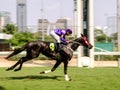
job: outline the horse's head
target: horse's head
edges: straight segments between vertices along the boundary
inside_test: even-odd
[[[87,39],[82,33],[81,36],[81,44],[86,47],[90,49],[93,47]]]

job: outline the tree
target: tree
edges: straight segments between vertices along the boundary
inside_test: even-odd
[[[16,25],[11,24],[7,24],[3,30],[3,33],[10,34],[15,34],[17,31],[17,27],[14,26]]]
[[[102,31],[104,30],[96,29],[94,33],[95,35],[95,41],[98,42],[112,42],[113,37],[115,40],[116,38],[117,35],[115,34],[111,35],[113,36],[108,36]]]
[[[111,36],[113,40],[117,40],[117,34],[119,33],[115,32],[117,33],[113,33]]]
[[[98,42],[105,42],[107,36],[106,36],[102,30],[98,29],[96,29],[94,33],[95,35],[95,41]]]
[[[106,35],[104,34],[100,35],[95,37],[97,42],[105,42],[106,38]]]
[[[11,39],[8,41],[10,42],[12,46],[19,46],[17,47],[22,46],[28,42],[35,40],[34,39],[34,35],[32,33],[28,32],[23,32],[19,33],[15,33]]]

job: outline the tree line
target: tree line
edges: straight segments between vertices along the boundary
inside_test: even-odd
[[[28,42],[36,40],[42,40],[42,32],[30,33],[32,32],[18,32],[18,28],[13,24],[7,24],[2,31],[4,33],[8,34],[12,34],[13,36],[9,41],[8,39],[9,44],[10,42],[12,46],[18,46],[18,47],[23,45],[27,42]],[[99,29],[95,29],[94,31],[94,35],[95,37],[94,38],[95,42],[101,42],[99,43],[108,42],[112,42],[116,43],[117,39],[117,33],[113,33],[111,36],[107,36],[103,31],[104,30]],[[55,42],[55,41],[51,36],[45,35],[45,41],[48,41]],[[71,37],[70,38],[71,40]],[[73,37],[72,38],[73,40]]]

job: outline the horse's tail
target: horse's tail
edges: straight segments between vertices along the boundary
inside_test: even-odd
[[[20,48],[16,49],[10,54],[5,58],[7,59],[15,55],[16,55],[26,49],[26,45],[25,45]]]

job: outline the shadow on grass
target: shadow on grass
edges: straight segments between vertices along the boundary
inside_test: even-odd
[[[13,77],[6,77],[9,79],[32,79],[30,80],[34,79],[32,80],[39,79],[51,79],[60,80],[58,78],[63,76],[46,76],[40,75],[42,76],[38,75],[40,76],[34,75],[30,75],[32,76],[25,76]],[[1,89],[0,88],[0,90],[1,90]]]
[[[0,90],[6,90],[4,87],[0,86]]]

